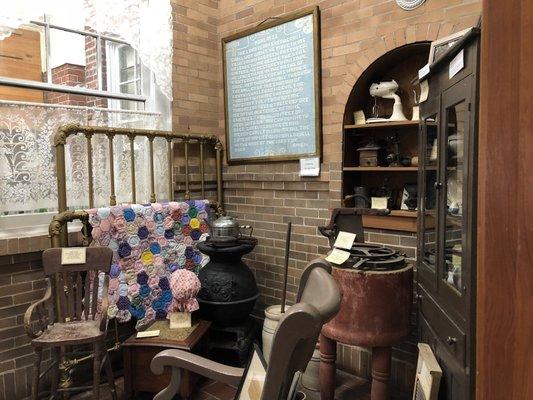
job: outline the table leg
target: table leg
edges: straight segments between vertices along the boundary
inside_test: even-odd
[[[336,367],[336,360],[337,342],[321,334],[320,337],[320,359],[319,376],[321,400],[334,400]]]
[[[132,369],[131,351],[129,347],[123,346],[124,362],[124,400],[129,400],[133,399],[133,384]]]
[[[391,370],[391,347],[374,347],[372,350],[372,377],[371,400],[387,400],[389,397],[389,382]]]

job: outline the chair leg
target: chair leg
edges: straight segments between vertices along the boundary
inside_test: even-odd
[[[102,346],[101,342],[95,342],[94,345],[93,371],[93,399],[99,400],[100,388],[100,372],[101,364],[100,359],[102,351]]]
[[[34,349],[35,353],[35,357],[33,366],[32,389],[32,400],[37,400],[38,398],[39,380],[40,370],[40,366],[42,358],[42,348],[40,347],[35,347]]]
[[[114,376],[111,363],[109,353],[106,351],[105,343],[102,345],[103,349],[103,354],[105,367],[106,377],[109,385],[113,400],[117,400],[116,387],[115,388]]]
[[[58,385],[60,376],[59,375],[60,370],[59,369],[61,358],[60,360],[61,348],[59,347],[54,347],[51,349],[52,355],[52,361],[54,364],[51,370],[51,394],[54,399],[58,399]]]

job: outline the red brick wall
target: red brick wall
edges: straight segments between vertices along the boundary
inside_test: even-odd
[[[293,221],[289,285],[289,299],[293,299],[301,271],[306,262],[326,251],[326,241],[317,235],[317,225],[324,224],[329,216],[329,208],[340,205],[341,193],[341,163],[343,114],[349,94],[361,73],[375,60],[389,50],[407,43],[436,39],[476,24],[481,10],[481,3],[477,0],[428,0],[424,5],[413,11],[404,11],[397,6],[394,0],[219,0],[174,0],[174,95],[173,112],[175,129],[217,133],[224,140],[224,99],[222,85],[222,63],[220,39],[246,28],[252,27],[269,17],[316,5],[320,6],[321,18],[323,132],[323,158],[321,177],[300,179],[297,173],[298,165],[294,162],[259,164],[226,167],[224,175],[226,209],[244,223],[252,224],[260,243],[247,260],[255,273],[261,294],[259,307],[279,302],[282,276],[284,237],[287,221]],[[398,246],[413,257],[416,244],[414,235],[400,232],[368,230],[366,240]],[[368,375],[368,353],[342,345],[339,349],[339,364],[363,376]],[[393,366],[393,382],[399,387],[407,391],[412,385],[413,366],[395,362]],[[397,361],[406,360],[412,364],[412,345],[407,345],[404,351],[397,349],[394,354]]]
[[[70,86],[85,86],[85,66],[66,63],[52,69],[52,83]],[[81,106],[86,106],[86,97],[82,95],[70,94],[64,93],[44,92],[45,98],[45,103],[50,104],[59,104]]]

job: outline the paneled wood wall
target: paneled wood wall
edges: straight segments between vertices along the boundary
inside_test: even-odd
[[[480,90],[478,229],[477,342],[477,367],[476,400],[499,400],[503,399],[524,400],[533,398],[533,175],[533,136],[531,120],[533,113],[533,3],[529,0],[516,0],[498,1],[484,0],[482,38]]]

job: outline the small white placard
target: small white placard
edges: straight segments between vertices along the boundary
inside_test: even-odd
[[[159,336],[160,332],[160,330],[151,330],[147,331],[138,332],[135,338],[146,338],[155,337]]]
[[[431,65],[427,64],[419,70],[418,73],[419,80],[421,80],[426,76],[429,74],[430,70],[430,66]]]
[[[340,231],[337,236],[335,243],[334,242],[334,247],[349,250],[351,250],[353,244],[356,238],[356,234],[348,232]]]
[[[185,312],[171,312],[170,315],[170,329],[174,329],[189,328],[192,326],[191,321],[191,313]]]
[[[325,259],[329,262],[339,265],[340,265],[347,261],[350,256],[350,252],[335,248],[330,252],[330,253]]]
[[[388,207],[388,198],[386,197],[371,197],[371,208],[374,209],[387,209]]]
[[[61,265],[86,264],[86,247],[72,247],[70,248],[62,248],[61,257]]]
[[[300,159],[300,176],[304,176],[313,177],[319,176],[320,172],[320,161],[319,157],[313,157],[309,158],[304,158]]]
[[[461,50],[451,61],[449,65],[449,79],[453,78],[456,74],[464,68],[464,50]]]
[[[429,85],[427,80],[425,80],[420,83],[420,96],[419,103],[425,102],[427,100],[429,93]]]

